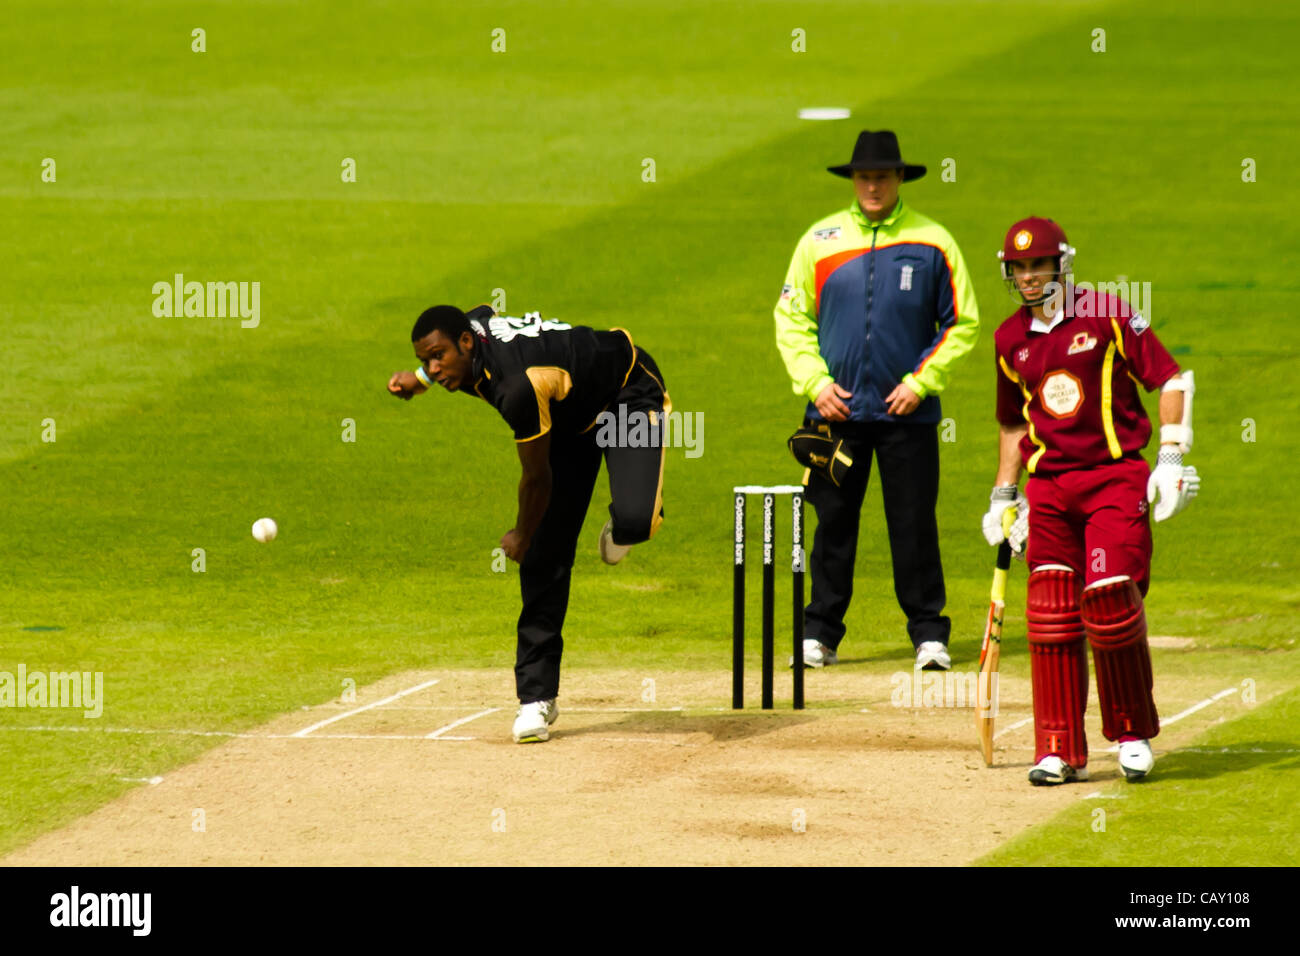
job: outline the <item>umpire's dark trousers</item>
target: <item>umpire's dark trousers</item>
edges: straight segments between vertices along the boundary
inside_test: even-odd
[[[564,625],[578,537],[589,506],[603,456],[609,476],[614,542],[625,545],[647,541],[657,530],[663,516],[662,497],[664,418],[672,409],[657,365],[647,353],[637,348],[637,361],[624,387],[607,411],[618,417],[620,406],[658,419],[658,440],[655,445],[601,444],[598,426],[579,434],[553,434],[549,457],[552,474],[551,500],[520,567],[522,608],[518,623],[516,671],[517,694],[522,704],[558,696]]]
[[[948,644],[951,620],[942,614],[946,598],[935,513],[938,494],[939,468],[937,426],[928,424],[872,423],[834,423],[834,435],[844,438],[854,463],[839,488],[816,472],[811,473],[806,499],[816,508],[818,522],[809,563],[812,577],[812,598],[806,609],[806,636],[836,649],[845,635],[844,619],[852,596],[861,507],[868,484],[873,454],[878,463],[897,599],[908,620],[908,632],[914,647],[929,640]]]

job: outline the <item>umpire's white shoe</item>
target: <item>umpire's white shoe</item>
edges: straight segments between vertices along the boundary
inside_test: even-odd
[[[949,670],[951,666],[951,660],[947,646],[939,641],[925,641],[916,647],[916,669],[933,670]]]
[[[549,726],[555,721],[558,714],[556,699],[552,699],[521,704],[513,726],[513,739],[517,743],[545,742],[549,737]]]
[[[815,639],[805,639],[803,643],[803,663],[805,667],[820,668],[837,663],[837,651]],[[790,668],[794,667],[794,660],[793,655],[790,659]]]
[[[1029,772],[1028,778],[1031,783],[1037,786],[1046,785],[1057,785],[1075,781],[1085,781],[1088,777],[1087,767],[1077,769],[1068,764],[1059,755],[1051,754],[1039,761]]]
[[[1143,739],[1120,742],[1118,753],[1120,766],[1126,778],[1130,781],[1141,780],[1150,772],[1154,764],[1154,757],[1148,740]]]
[[[600,534],[599,543],[599,551],[602,561],[608,565],[616,565],[624,559],[631,549],[632,545],[616,545],[612,539],[612,518],[605,524]]]

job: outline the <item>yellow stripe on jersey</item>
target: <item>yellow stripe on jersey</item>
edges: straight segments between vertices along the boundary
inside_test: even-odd
[[[551,427],[550,400],[562,401],[569,393],[573,387],[571,377],[568,371],[558,367],[541,367],[536,366],[527,368],[525,372],[534,390],[538,404],[539,430],[537,434],[525,439],[516,439],[517,442],[531,441],[548,432]]]
[[[1118,349],[1120,355],[1127,363],[1127,356],[1123,347],[1123,337],[1116,318],[1111,317],[1110,322],[1114,333],[1114,337],[1115,344]]]
[[[637,350],[631,334],[628,330],[620,327],[615,327],[609,331],[621,332],[627,337],[632,353],[632,360],[626,373],[621,387],[625,387],[630,376],[637,363]]]
[[[1115,430],[1113,418],[1113,395],[1112,382],[1114,366],[1114,359],[1117,349],[1116,341],[1108,344],[1103,366],[1101,388],[1101,409],[1103,427],[1112,459],[1122,458],[1122,450]]]
[[[1115,337],[1115,343],[1119,351],[1120,356],[1125,360],[1126,366],[1125,372],[1131,380],[1140,388],[1145,388],[1128,367],[1129,363],[1123,345],[1123,335],[1116,318],[1111,317],[1110,321]]]
[[[1032,399],[1031,394],[1017,373],[1007,365],[1002,357],[998,355],[998,363],[1004,374],[1013,382],[1019,385],[1025,400],[1022,410],[1022,414],[1028,426],[1028,433],[1032,443],[1037,446],[1037,450],[1032,454],[1026,464],[1027,473],[1033,474],[1038,462],[1047,450],[1047,446],[1038,437],[1029,414],[1029,406]]]

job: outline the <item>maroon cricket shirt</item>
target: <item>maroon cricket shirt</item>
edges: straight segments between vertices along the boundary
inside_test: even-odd
[[[1027,471],[1035,475],[1052,475],[1118,460],[1145,447],[1153,431],[1136,386],[1151,391],[1179,373],[1179,367],[1149,327],[1148,320],[1115,295],[1078,289],[1061,317],[1049,328],[1034,320],[1030,308],[1024,305],[1001,324],[995,334],[998,387],[997,419],[1008,427],[1028,422],[1030,427],[1020,446]]]

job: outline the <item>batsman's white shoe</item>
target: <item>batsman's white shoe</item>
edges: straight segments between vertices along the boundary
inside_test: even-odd
[[[558,714],[556,699],[552,699],[522,704],[519,709],[513,727],[513,738],[516,743],[543,742],[549,739],[549,726],[554,723]]]
[[[1049,785],[1057,785],[1075,781],[1085,781],[1088,777],[1087,767],[1077,769],[1068,764],[1059,755],[1051,754],[1039,761],[1030,771],[1028,777],[1029,781],[1036,786]]]
[[[949,670],[951,666],[951,659],[946,645],[937,641],[926,641],[917,646],[916,653],[916,669],[933,670]]]
[[[616,545],[612,539],[612,518],[606,522],[601,532],[599,540],[599,551],[602,561],[608,565],[616,565],[622,561],[631,550],[632,545]]]
[[[1148,740],[1143,739],[1120,742],[1118,753],[1119,763],[1126,778],[1130,781],[1141,780],[1150,772],[1154,764],[1154,757]]]
[[[815,639],[805,639],[803,643],[803,663],[805,667],[820,668],[837,663],[837,651]],[[794,660],[793,655],[790,659],[790,667],[794,668]]]

